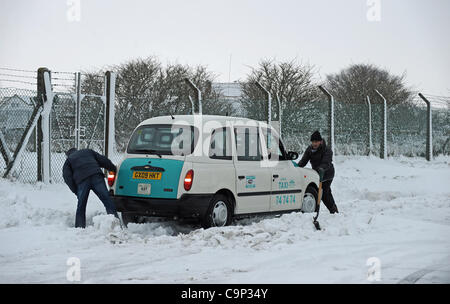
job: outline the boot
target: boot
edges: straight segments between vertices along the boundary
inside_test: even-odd
[[[330,210],[331,215],[332,214],[337,213],[339,213],[338,209],[335,203],[331,209]]]

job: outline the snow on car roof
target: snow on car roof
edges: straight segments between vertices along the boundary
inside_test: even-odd
[[[215,115],[203,115],[197,114],[195,115],[174,115],[173,118],[170,116],[162,116],[150,118],[141,122],[139,125],[152,124],[187,124],[191,125],[195,123],[204,123],[214,121],[224,124],[227,122],[237,123],[241,123],[245,125],[256,121],[259,125],[267,127],[267,123],[246,118],[240,117],[235,117]]]

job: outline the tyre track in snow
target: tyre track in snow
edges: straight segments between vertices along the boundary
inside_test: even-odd
[[[414,284],[418,281],[423,277],[428,274],[436,270],[434,269],[425,268],[418,271],[412,273],[401,280],[396,284]]]

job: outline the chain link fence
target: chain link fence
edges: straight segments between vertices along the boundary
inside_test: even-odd
[[[370,100],[370,118],[371,124],[369,133],[369,103],[349,103],[345,100],[334,100],[335,155],[380,155],[383,130],[382,118],[383,112],[383,104],[381,100]],[[400,105],[391,105],[387,100],[387,155],[392,156],[425,157],[426,151],[426,139],[427,111],[426,104],[417,97],[408,104]],[[330,106],[327,97],[321,97],[316,100],[294,103],[283,104],[281,127],[283,141],[289,150],[302,153],[310,144],[310,135],[317,130],[321,133],[327,144],[330,144]],[[450,155],[450,113],[448,104],[433,98],[429,97],[432,106],[433,148],[433,155]],[[267,121],[267,99],[260,99],[256,100],[231,100],[232,108],[231,115],[241,116],[260,121]],[[272,98],[272,120],[276,126],[278,122],[278,102]],[[217,114],[205,112],[203,114]]]
[[[51,77],[57,83],[52,85],[53,89],[63,91],[61,92],[57,91],[54,96],[51,117],[51,170],[53,182],[63,182],[62,170],[66,157],[65,152],[71,148],[77,147],[80,149],[92,149],[102,154],[105,152],[105,108],[104,83],[104,77],[92,74],[88,75],[80,74],[80,90],[78,95],[77,90],[76,73],[57,72],[53,73],[58,77]],[[79,139],[77,136],[77,119],[79,119]]]
[[[339,100],[334,102],[335,151],[336,155],[368,155],[370,151],[370,134],[372,141],[371,154],[379,156],[380,152],[383,130],[382,118],[383,112],[383,105],[377,101],[371,103],[371,134],[369,130],[369,106],[365,104],[350,104]],[[411,104],[401,105],[387,105],[387,150],[388,156],[414,156],[425,157],[426,151],[426,141],[427,111],[425,104],[421,105],[418,100]],[[330,142],[329,133],[330,129],[329,122],[329,104],[327,100],[318,100],[304,103],[296,110],[284,110],[282,118],[282,129],[284,141],[290,150],[303,152],[310,143],[309,137],[315,130],[319,130],[328,144]],[[450,112],[448,107],[441,103],[435,103],[430,99],[432,106],[432,133],[433,155],[450,155]]]
[[[62,183],[62,167],[66,159],[65,152],[72,147],[89,148],[104,154],[105,150],[106,108],[104,75],[81,75],[80,95],[77,95],[76,73],[52,72],[53,104],[50,115],[50,126],[51,178],[54,183]],[[335,151],[336,155],[379,155],[383,131],[382,119],[383,106],[380,100],[371,100],[370,109],[371,132],[369,132],[369,107],[367,103],[352,104],[342,100],[334,100]],[[424,102],[416,100],[407,105],[391,105],[387,100],[387,148],[388,156],[426,156],[426,136],[427,110]],[[31,116],[41,102],[37,100],[37,90],[6,87],[0,89],[0,141],[3,147],[0,159],[0,177],[4,175],[20,143]],[[329,145],[330,117],[329,100],[325,97],[316,100],[299,103],[283,104],[281,127],[283,140],[288,150],[303,152],[310,143],[310,135],[318,129]],[[450,155],[450,115],[448,98],[428,96],[432,105],[433,155]],[[226,100],[204,100],[204,113],[245,117],[262,121],[267,121],[267,101],[262,99],[243,106],[246,101],[234,98],[231,102]],[[21,158],[16,163],[15,170],[7,176],[12,179],[24,182],[37,182],[37,148],[36,130],[27,143]],[[108,155],[116,165],[124,158],[128,140],[134,127],[124,120],[122,111],[115,111],[115,133],[116,143]],[[272,117],[274,121],[279,119],[277,101],[272,99]],[[79,108],[79,143],[77,139],[77,108]],[[177,112],[172,114],[191,114],[187,107],[183,113]],[[142,102],[145,97],[134,96]]]
[[[68,149],[76,147],[80,149],[89,148],[103,154],[105,153],[105,105],[106,101],[105,94],[105,77],[101,75],[86,75],[80,74],[80,91],[77,95],[77,74],[68,72],[51,72],[53,99],[50,115],[50,167],[51,181],[57,183],[63,182],[62,173],[62,168],[66,158],[65,153]],[[13,69],[7,69],[8,75],[4,74],[5,79],[1,79],[1,84],[12,82],[16,87],[1,87],[0,92],[0,176],[5,177],[9,166],[14,160],[14,156],[24,140],[24,133],[32,115],[37,108],[42,106],[42,102],[37,102],[38,91],[19,87],[36,87],[37,83],[32,81],[37,79],[36,72]],[[22,182],[36,182],[38,178],[38,156],[36,126],[33,126],[33,132],[20,156],[14,164],[14,170],[8,172],[7,177],[13,180],[18,180]],[[77,140],[77,119],[79,119],[79,140]],[[112,159],[121,159],[118,155]]]
[[[76,104],[76,96],[70,93],[56,93],[54,96],[52,110],[50,116],[50,121],[51,125],[50,132],[51,172],[52,182],[63,182],[62,173],[62,168],[66,159],[65,152],[71,148],[75,147],[75,138]]]
[[[63,182],[62,175],[62,168],[66,159],[65,152],[70,149],[77,146],[76,139],[76,134],[77,98],[76,94],[64,93],[55,93],[51,115],[51,156],[52,180],[55,182]],[[80,134],[79,149],[92,149],[103,154],[105,145],[105,106],[103,96],[85,96],[80,102]]]
[[[0,144],[2,152],[0,158],[0,177],[3,177],[9,165],[13,160],[14,155],[20,144],[24,133],[33,113],[40,104],[37,99],[37,91],[17,88],[0,88]],[[21,158],[17,160],[15,167],[16,169],[9,174],[10,178],[14,180],[18,180],[24,182],[35,182],[37,179],[37,162],[36,131],[34,130],[24,150]]]

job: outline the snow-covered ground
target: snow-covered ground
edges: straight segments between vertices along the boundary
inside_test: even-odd
[[[69,268],[66,261],[71,257],[78,257],[81,263],[81,283],[369,283],[368,270],[379,267],[380,283],[450,283],[450,157],[439,157],[430,163],[420,158],[395,158],[384,161],[374,157],[339,157],[335,159],[336,175],[332,189],[341,214],[329,215],[323,205],[319,220],[323,230],[316,232],[312,222],[312,214],[291,213],[277,217],[273,216],[259,217],[237,221],[234,226],[204,230],[191,223],[163,222],[154,219],[144,224],[130,224],[128,230],[121,231],[118,227],[111,229],[109,216],[104,215],[103,205],[92,193],[88,205],[88,226],[85,230],[73,228],[76,204],[76,198],[65,185],[22,184],[0,179],[0,283],[67,283],[66,274]]]

